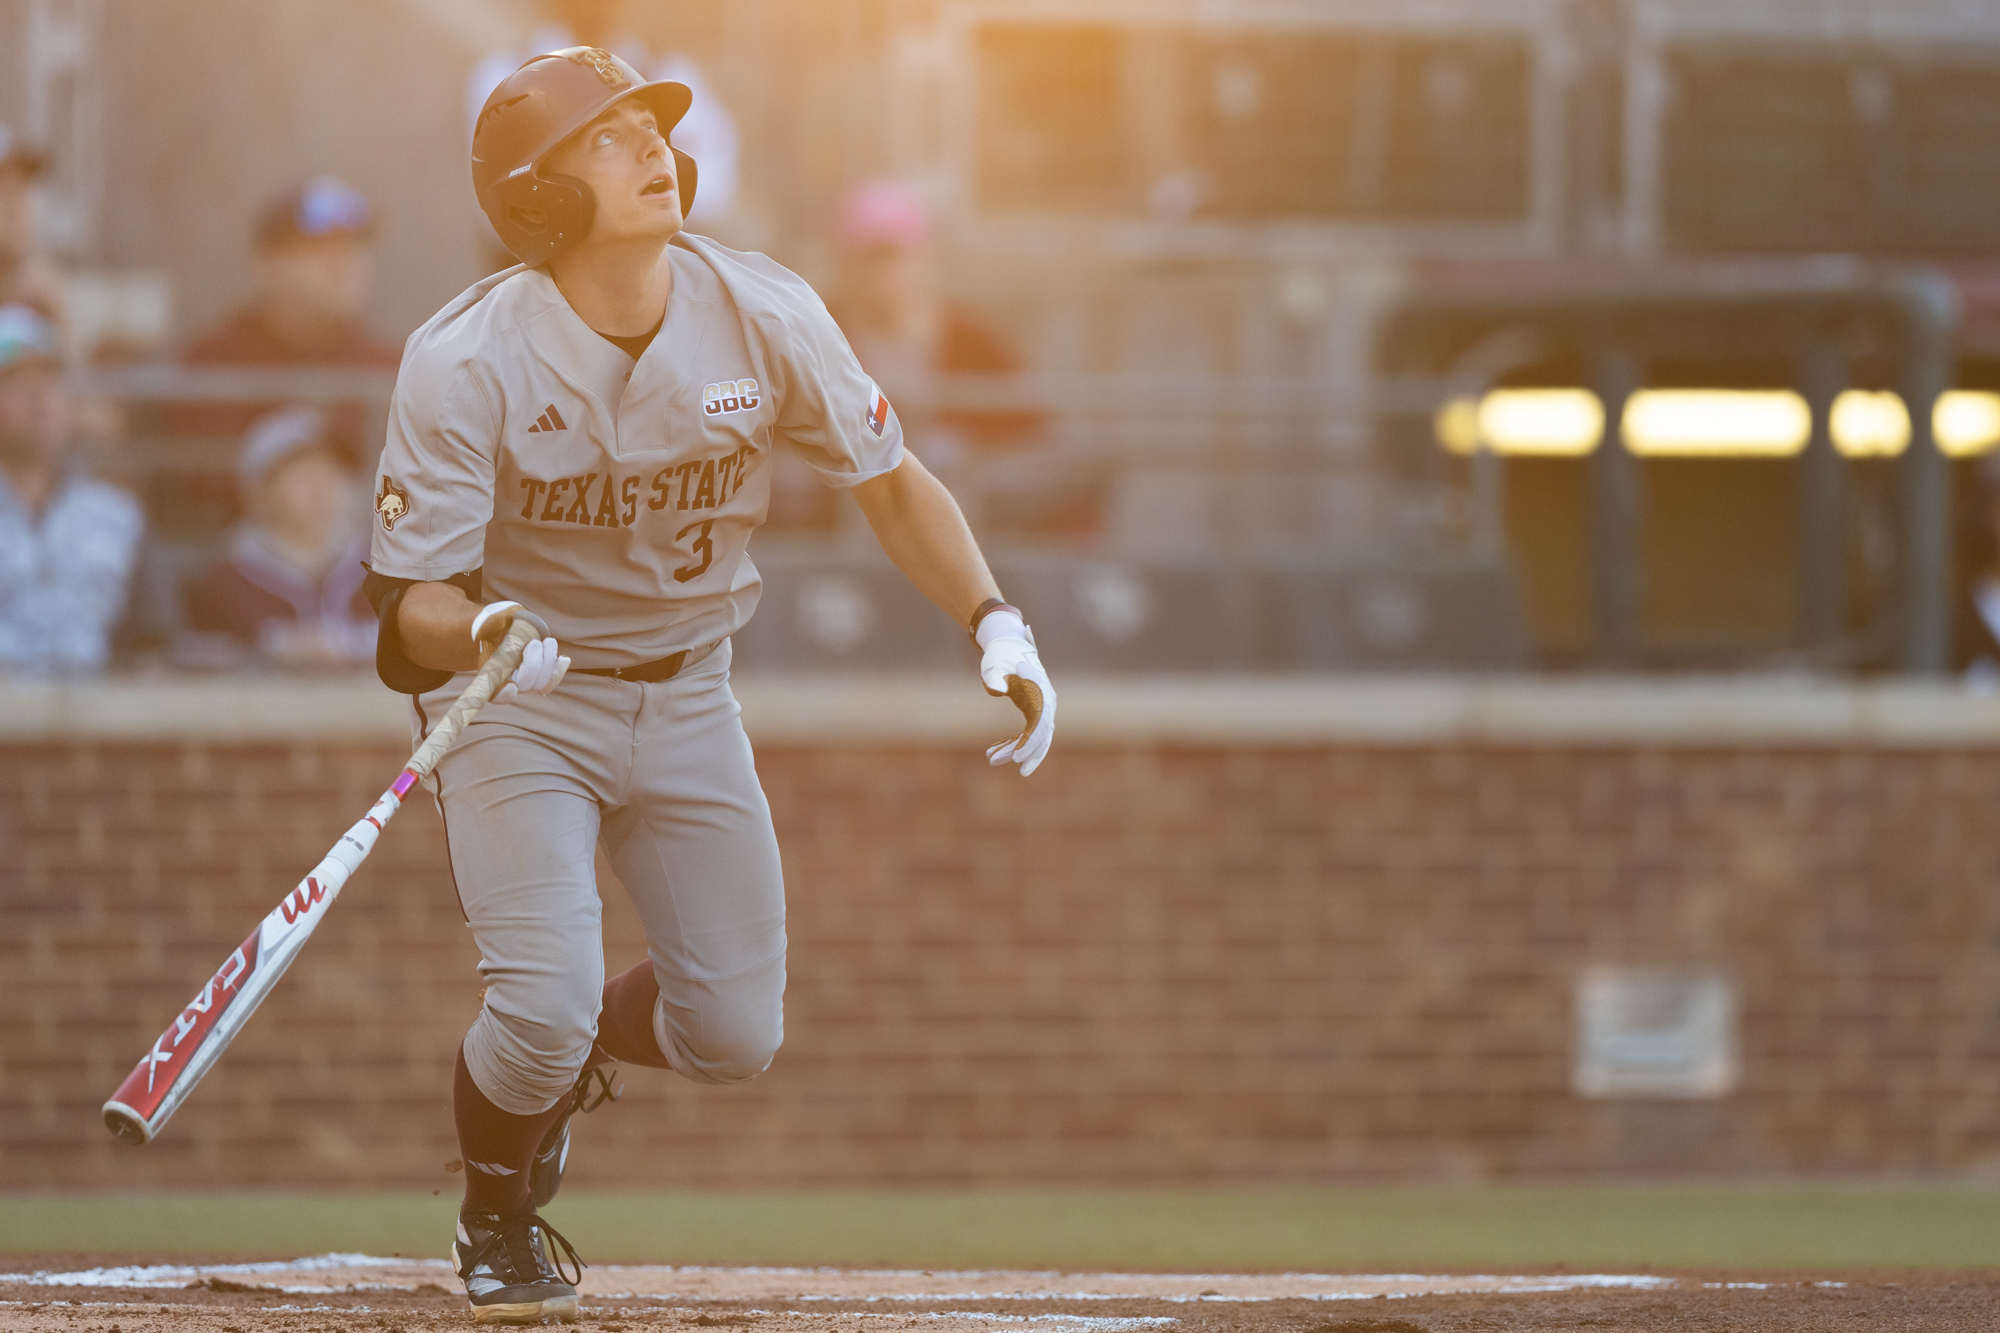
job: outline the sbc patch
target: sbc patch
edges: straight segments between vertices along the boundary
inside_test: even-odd
[[[385,531],[392,531],[397,522],[408,514],[410,508],[407,492],[395,484],[385,473],[382,477],[382,488],[375,501],[374,510],[380,517]]]
[[[876,436],[882,436],[886,427],[890,413],[890,407],[888,401],[879,388],[871,382],[871,397],[866,419],[867,424]]]
[[[703,414],[712,417],[753,410],[760,405],[761,400],[758,383],[752,379],[709,383],[703,390]]]

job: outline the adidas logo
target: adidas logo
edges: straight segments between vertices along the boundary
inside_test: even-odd
[[[555,406],[550,405],[529,429],[529,433],[540,433],[566,431],[568,427]]]
[[[495,1163],[488,1163],[473,1161],[468,1158],[464,1160],[466,1166],[485,1174],[503,1177],[518,1174],[518,1169]]]

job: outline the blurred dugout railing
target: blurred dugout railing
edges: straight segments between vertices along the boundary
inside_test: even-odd
[[[1366,451],[1327,436],[1323,423],[1356,410],[1305,378],[1163,375],[945,376],[900,392],[895,406],[915,440],[938,412],[1033,414],[1045,424],[1029,443],[1000,449],[958,449],[936,465],[966,509],[1008,594],[1030,609],[1046,652],[1073,667],[1152,670],[1499,669],[1523,666],[1528,652],[1505,559],[1491,540],[1473,540],[1460,514],[1429,480],[1386,481]],[[129,429],[98,451],[98,464],[145,496],[155,529],[147,601],[162,604],[216,552],[233,510],[234,439],[167,435],[147,426],[168,405],[278,402],[363,403],[380,424],[395,376],[347,369],[188,368],[129,364],[88,369],[79,379],[84,396],[123,404]],[[830,524],[767,526],[751,547],[767,585],[761,612],[737,639],[737,662],[748,669],[921,669],[957,665],[968,652],[963,636],[889,565],[850,505],[832,505]]]
[[[1304,375],[1124,374],[950,375],[898,388],[894,401],[912,439],[961,500],[1010,595],[1029,603],[1051,651],[1076,665],[1167,670],[1500,669],[1527,664],[1630,668],[1946,669],[1957,579],[1953,510],[1977,494],[1931,435],[1931,407],[1963,375],[1953,283],[1936,269],[1818,261],[1650,265],[1505,265],[1433,272],[1414,282],[1381,323],[1375,374],[1350,389]],[[796,469],[791,482],[822,504],[816,522],[787,515],[779,460],[773,521],[752,546],[767,583],[765,608],[737,643],[745,667],[934,667],[957,661],[965,645],[882,557],[857,516]],[[148,365],[92,370],[84,391],[125,402],[141,423],[112,461],[151,501],[157,539],[155,603],[211,556],[229,513],[234,440],[169,438],[142,428],[151,407],[193,402],[348,401],[368,403],[379,426],[394,376],[349,370],[193,369]],[[1796,440],[1759,457],[1729,441],[1706,457],[1654,456],[1622,433],[1626,407],[1662,386],[1787,395],[1802,417]],[[1574,384],[1598,414],[1587,437],[1565,446],[1444,437],[1447,409],[1497,389]],[[1853,456],[1833,422],[1841,396],[1891,391],[1908,407],[1896,456]],[[933,451],[938,419],[980,413],[1040,420],[1029,444]],[[1578,585],[1574,625],[1549,614],[1550,587]]]

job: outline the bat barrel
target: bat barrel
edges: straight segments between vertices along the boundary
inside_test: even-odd
[[[262,921],[159,1037],[105,1104],[102,1113],[107,1130],[135,1147],[152,1141],[262,1003],[330,907],[348,878],[372,850],[379,832],[401,803],[393,790],[384,794],[367,816],[348,830],[303,882]]]

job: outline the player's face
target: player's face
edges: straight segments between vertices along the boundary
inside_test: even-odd
[[[630,97],[612,107],[555,151],[544,167],[547,174],[572,176],[587,183],[595,195],[596,211],[586,245],[643,239],[669,239],[682,228],[682,216],[672,156],[652,109]]]

